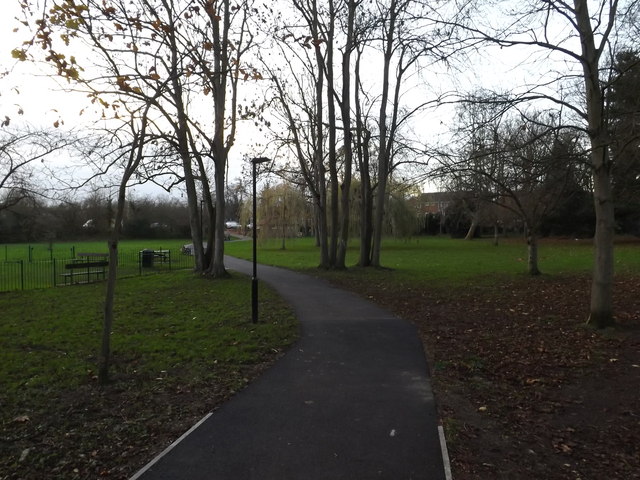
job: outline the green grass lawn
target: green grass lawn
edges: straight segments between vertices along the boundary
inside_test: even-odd
[[[118,282],[113,340],[112,386],[99,390],[95,376],[102,318],[105,282],[56,288],[0,293],[0,420],[3,436],[12,442],[0,442],[0,471],[10,472],[14,478],[94,478],[116,465],[123,465],[128,476],[162,448],[157,438],[173,439],[252,378],[296,338],[297,329],[293,313],[266,285],[261,289],[261,324],[250,324],[250,280],[235,273],[230,279],[214,281],[192,274],[190,270],[172,270],[162,275],[127,276]],[[379,287],[401,292],[405,286],[453,292],[481,283],[490,288],[497,276],[526,277],[526,245],[519,239],[503,240],[498,247],[484,239],[470,241],[423,237],[405,241],[386,239],[381,260],[386,269],[349,268],[347,272],[327,272],[328,276],[342,276],[343,283],[370,282]],[[540,268],[546,276],[588,272],[592,267],[592,246],[589,241],[543,240],[540,246]],[[258,262],[316,273],[319,255],[312,239],[290,239],[283,251],[280,240],[259,242]],[[640,245],[634,241],[616,246],[616,271],[636,273],[640,267]],[[226,254],[251,259],[251,241],[226,242]],[[175,244],[131,243],[131,250],[179,248],[186,241],[178,240]],[[358,252],[355,240],[350,246],[347,263],[355,266]],[[20,477],[20,467],[26,465],[36,473]],[[97,249],[99,245],[82,244],[83,251]],[[27,451],[28,463],[18,460]],[[65,244],[60,251],[72,248]]]
[[[147,378],[187,371],[195,378],[217,374],[214,365],[241,365],[261,362],[265,355],[288,344],[295,336],[295,323],[292,313],[266,287],[262,297],[262,313],[267,321],[254,326],[250,322],[250,285],[248,279],[236,275],[228,280],[212,281],[184,271],[130,278],[119,281],[116,294],[115,319],[113,334],[114,375],[134,375]],[[3,312],[0,322],[0,397],[23,396],[29,389],[55,385],[59,388],[69,388],[89,380],[95,368],[99,345],[105,284],[100,283],[62,288],[0,294],[0,302]]]
[[[244,386],[287,348],[297,338],[297,323],[291,309],[266,285],[261,288],[260,323],[251,324],[250,279],[235,273],[229,279],[213,280],[182,270],[160,274],[130,277],[118,281],[112,339],[111,384],[104,388],[98,387],[96,375],[105,288],[105,282],[56,288],[0,293],[0,420],[2,439],[12,439],[0,443],[0,471],[12,478],[39,478],[74,479],[103,477],[105,472],[112,471],[110,478],[127,478],[206,413]],[[28,462],[18,460],[28,453]]]
[[[522,239],[503,239],[497,247],[491,239],[476,239],[472,241],[442,237],[417,237],[409,240],[386,239],[383,245],[382,264],[393,272],[371,270],[367,275],[428,284],[457,284],[471,281],[490,281],[494,275],[526,275],[527,246]],[[555,239],[542,239],[539,248],[539,266],[544,274],[558,274],[591,271],[593,264],[593,248],[591,240]],[[319,252],[312,239],[289,239],[283,251],[280,240],[265,240],[258,243],[258,262],[302,270],[316,268],[319,262]],[[625,241],[616,246],[616,271],[622,273],[640,271],[640,242]],[[251,259],[251,242],[231,242],[226,247],[226,254]],[[348,250],[347,265],[354,266],[358,259],[358,241],[352,241]]]

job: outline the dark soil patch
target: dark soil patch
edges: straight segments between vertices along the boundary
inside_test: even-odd
[[[127,479],[209,412],[216,408],[270,365],[278,355],[274,355],[261,364],[230,368],[219,367],[219,374],[204,381],[196,381],[178,372],[169,372],[157,378],[151,379],[120,375],[110,386],[102,389],[97,386],[95,378],[90,374],[85,385],[65,393],[53,392],[22,399],[17,410],[5,417],[11,419],[3,425],[0,440],[0,480],[55,479]],[[0,409],[3,403],[0,391]]]
[[[403,317],[411,320],[419,327],[430,362],[433,383],[447,437],[454,480],[516,479],[627,480],[640,478],[640,276],[619,277],[615,287],[615,307],[619,327],[599,332],[585,326],[589,303],[590,280],[585,276],[542,277],[495,280],[490,285],[432,289],[394,288],[389,285],[357,285],[357,290]],[[348,282],[351,289],[359,282]]]

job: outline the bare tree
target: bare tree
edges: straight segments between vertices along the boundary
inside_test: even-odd
[[[320,266],[326,268],[344,268],[344,255],[346,251],[346,240],[341,243],[342,247],[338,252],[339,238],[349,238],[341,229],[348,220],[340,211],[340,205],[349,204],[350,189],[343,186],[351,180],[351,160],[340,162],[338,145],[339,135],[337,104],[341,114],[350,113],[350,100],[341,98],[342,92],[350,88],[349,71],[343,80],[341,92],[337,89],[338,72],[350,67],[349,57],[352,46],[343,51],[343,61],[338,68],[335,53],[345,42],[335,24],[344,16],[345,2],[332,0],[323,4],[313,0],[292,0],[296,16],[290,24],[283,27],[284,34],[278,40],[283,51],[291,52],[292,57],[287,61],[291,67],[291,60],[304,61],[297,63],[303,70],[288,69],[294,76],[293,90],[287,90],[288,83],[275,70],[271,69],[276,88],[275,97],[283,110],[283,119],[292,133],[296,158],[300,164],[302,176],[313,196],[317,218],[317,231],[320,248]],[[307,147],[302,147],[299,141],[310,140],[311,156],[306,153]],[[313,89],[313,96],[303,100],[308,90]],[[348,117],[343,119],[343,124],[350,121]],[[307,83],[308,78],[312,80],[312,84]],[[341,152],[344,156],[344,142]],[[349,24],[348,17],[344,24]],[[342,186],[339,180],[342,175]]]
[[[362,228],[360,264],[365,265],[381,266],[381,258],[384,218],[389,193],[388,186],[391,176],[401,163],[399,154],[406,146],[401,138],[402,128],[430,105],[435,105],[438,101],[437,95],[430,96],[431,92],[422,90],[418,96],[409,94],[417,86],[411,83],[411,77],[422,73],[440,62],[445,62],[461,48],[453,28],[441,20],[450,15],[456,16],[457,8],[450,9],[444,4],[432,4],[419,0],[392,0],[388,2],[374,2],[360,25],[359,47],[357,65],[360,66],[363,58],[380,58],[382,67],[374,85],[362,81],[361,75],[357,72],[357,99],[364,101],[355,108],[360,113],[375,109],[377,113],[374,118],[368,114],[356,121],[360,170],[365,179],[362,188],[370,188],[370,192],[362,191],[366,201],[362,207],[368,210],[363,218],[363,222],[372,222]],[[367,155],[375,155],[373,171],[376,175],[370,182],[365,178],[369,173]],[[409,154],[415,159],[423,153],[417,150]],[[369,206],[367,197],[373,198],[373,204]],[[426,82],[420,82],[424,89]]]
[[[118,246],[123,222],[127,187],[130,180],[136,173],[144,155],[144,148],[148,123],[147,114],[151,105],[147,105],[141,113],[132,112],[129,124],[131,136],[130,141],[124,145],[117,156],[122,163],[123,172],[118,191],[116,208],[112,230],[108,243],[109,255],[109,266],[105,297],[102,335],[100,353],[98,363],[98,380],[100,385],[106,385],[109,380],[109,370],[111,359],[111,337],[114,318],[114,302],[117,277],[118,253]]]
[[[227,0],[188,2],[181,0],[111,0],[107,2],[89,0],[79,3],[52,0],[37,23],[35,41],[48,53],[46,60],[52,63],[60,75],[88,93],[95,105],[102,107],[104,118],[117,117],[124,104],[133,107],[149,104],[153,106],[149,128],[154,128],[157,138],[175,155],[159,158],[155,170],[178,175],[178,180],[184,184],[190,209],[190,223],[197,270],[215,276],[225,276],[223,249],[224,245],[224,190],[229,150],[234,145],[237,116],[238,82],[260,78],[256,70],[243,63],[243,57],[254,41],[249,29],[249,20],[259,21],[259,14],[250,0],[234,4]],[[215,225],[205,253],[200,217],[200,199],[206,206],[210,224]],[[84,58],[69,55],[76,43],[84,43],[95,55]],[[201,107],[203,99],[211,99],[211,111]],[[180,174],[175,169],[175,157],[180,159],[182,167]],[[208,162],[213,164],[213,182],[209,177]],[[163,158],[170,158],[170,163],[161,163]],[[145,168],[136,175],[146,173]],[[27,58],[26,51],[20,58]]]
[[[580,137],[559,126],[560,115],[555,112],[536,112],[527,114],[505,111],[499,101],[488,96],[483,104],[479,98],[460,107],[469,114],[461,117],[468,120],[469,136],[459,155],[447,156],[440,169],[441,173],[448,178],[457,193],[472,199],[472,224],[491,203],[509,211],[517,217],[524,227],[528,248],[527,270],[530,275],[541,274],[538,263],[538,241],[542,224],[575,189],[575,181],[586,162],[581,154]]]
[[[212,256],[207,272],[216,278],[227,274],[224,265],[225,196],[226,176],[229,152],[235,141],[238,116],[238,86],[240,81],[259,80],[263,78],[256,68],[245,62],[246,53],[253,47],[252,18],[256,25],[262,15],[251,0],[245,0],[238,3],[227,0],[201,0],[200,5],[208,19],[207,27],[193,45],[198,48],[198,42],[202,37],[205,43],[199,48],[192,49],[192,59],[202,72],[201,77],[205,85],[205,91],[210,90],[213,102],[213,132],[209,133],[199,130],[209,147],[209,154],[214,162],[215,206],[215,215],[213,221],[215,235]],[[201,168],[200,173],[204,177],[206,172]]]
[[[515,213],[524,225],[528,249],[528,257],[527,268],[530,275],[541,274],[538,263],[538,240],[543,221],[551,215],[571,191],[576,174],[575,170],[582,167],[582,158],[579,152],[579,139],[540,122],[540,114],[532,120],[526,119],[519,122],[507,122],[501,133],[502,164],[498,175],[489,177],[491,181],[496,183],[499,196],[495,197],[494,203]]]
[[[555,103],[574,113],[576,121],[568,124],[583,132],[589,138],[592,179],[596,220],[594,263],[589,322],[600,329],[614,323],[612,298],[614,269],[614,206],[611,176],[613,161],[609,152],[610,142],[605,97],[611,79],[606,64],[606,56],[625,42],[625,33],[632,31],[633,22],[628,22],[637,14],[639,3],[635,0],[606,0],[599,2],[576,0],[569,2],[550,0],[540,0],[522,6],[504,2],[493,3],[477,2],[481,9],[467,26],[470,42],[488,41],[503,47],[530,48],[544,55],[541,61],[563,60],[566,73],[558,73],[543,69],[538,80],[530,79],[529,86],[517,96],[517,101],[541,101]],[[488,26],[487,20],[494,20],[499,18],[505,19],[501,24]],[[579,81],[581,85],[579,95],[569,95]]]
[[[455,41],[447,28],[441,31],[436,28],[437,21],[426,13],[435,13],[425,2],[413,0],[369,3],[345,0],[320,3],[314,0],[294,0],[293,5],[298,16],[276,28],[286,65],[280,70],[269,68],[270,75],[276,84],[276,97],[282,109],[281,118],[287,126],[287,136],[279,140],[280,145],[287,144],[301,162],[302,174],[315,198],[321,227],[326,222],[327,229],[320,227],[321,265],[333,268],[344,268],[347,243],[352,229],[350,215],[353,191],[351,184],[355,165],[360,178],[358,186],[361,197],[361,265],[379,264],[388,179],[398,164],[393,161],[399,148],[398,131],[418,112],[434,99],[405,103],[404,96],[410,88],[404,82],[425,66],[420,63],[426,56],[437,62],[446,57]],[[368,72],[363,77],[362,69],[365,64],[380,63],[382,74]],[[302,142],[314,146],[309,152]],[[309,94],[314,87],[313,103]],[[291,64],[295,62],[301,68],[295,69]],[[286,79],[281,74],[286,70],[288,75]]]
[[[325,159],[326,137],[323,122],[323,113],[324,75],[317,64],[318,48],[300,48],[293,33],[287,33],[274,42],[274,49],[280,58],[289,58],[280,68],[275,67],[270,57],[263,59],[263,67],[272,81],[273,92],[269,94],[271,115],[275,118],[275,122],[270,125],[274,143],[279,157],[292,158],[294,163],[285,162],[280,171],[284,178],[300,186],[304,183],[312,199],[315,216],[315,229],[317,243],[320,249],[320,268],[329,268],[328,219],[328,201]],[[280,125],[287,126],[280,131]],[[310,42],[302,45],[315,45]]]
[[[346,21],[343,28],[346,38],[342,53],[341,71],[342,81],[341,97],[339,102],[342,120],[343,136],[343,145],[342,149],[343,159],[343,169],[342,182],[340,186],[340,235],[335,264],[336,268],[346,268],[346,260],[347,246],[350,235],[350,215],[351,192],[353,164],[353,141],[351,113],[352,107],[351,85],[352,81],[351,71],[352,69],[351,60],[357,41],[355,27],[356,8],[359,2],[355,0],[347,0],[346,11]]]
[[[26,198],[33,198],[45,195],[42,185],[36,185],[37,171],[46,172],[48,159],[63,154],[64,150],[74,145],[76,141],[74,133],[39,129],[26,125],[19,128],[7,126],[0,129],[0,211],[16,205]]]

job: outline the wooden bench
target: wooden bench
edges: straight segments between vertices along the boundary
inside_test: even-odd
[[[97,281],[101,277],[104,281],[107,266],[109,265],[109,262],[105,260],[97,261],[87,261],[79,260],[65,265],[65,269],[70,271],[60,274],[65,280],[65,284],[66,286],[68,279],[70,284],[77,283],[90,283],[93,275]],[[86,277],[86,282],[73,282],[74,277]]]

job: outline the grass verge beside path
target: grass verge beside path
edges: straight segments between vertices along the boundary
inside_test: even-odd
[[[264,370],[297,337],[297,326],[292,311],[265,285],[261,292],[261,324],[250,324],[250,280],[236,274],[229,280],[213,281],[182,271],[120,280],[116,296],[116,315],[112,340],[113,355],[112,384],[101,390],[96,384],[95,369],[100,337],[105,283],[100,283],[62,288],[0,294],[0,423],[0,479],[24,479],[127,478],[198,420]]]

